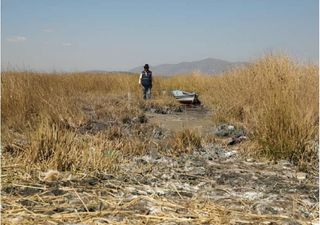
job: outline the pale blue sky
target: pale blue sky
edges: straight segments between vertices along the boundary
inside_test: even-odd
[[[198,60],[210,57],[233,61],[250,61],[270,52],[280,52],[288,54],[294,58],[306,62],[318,62],[319,38],[318,0],[160,0],[29,0],[2,0],[2,67],[15,67],[21,69],[70,71],[93,70],[126,70],[147,63],[153,65]]]

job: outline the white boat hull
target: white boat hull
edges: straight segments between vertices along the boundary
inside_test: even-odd
[[[181,103],[186,104],[200,104],[200,102],[197,97],[197,94],[195,93],[191,93],[183,91],[177,90],[173,91],[172,92],[173,96]]]

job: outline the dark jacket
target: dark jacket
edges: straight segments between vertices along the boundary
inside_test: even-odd
[[[142,71],[140,77],[140,81],[139,83],[145,87],[150,87],[151,89],[152,85],[152,72],[150,71]]]

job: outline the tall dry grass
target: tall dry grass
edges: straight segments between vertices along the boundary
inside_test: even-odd
[[[137,130],[134,138],[120,139],[125,137],[123,128],[113,125],[103,137],[113,142],[101,144],[97,136],[87,139],[73,130],[92,119],[122,122],[129,121],[133,117],[141,116],[145,107],[166,105],[175,105],[173,99],[162,94],[173,89],[180,89],[198,92],[203,103],[214,111],[214,120],[218,122],[227,122],[240,124],[245,127],[250,138],[253,147],[246,149],[254,154],[275,160],[286,159],[293,161],[303,169],[309,168],[317,164],[317,141],[319,120],[318,103],[319,97],[318,86],[318,67],[311,65],[300,65],[283,56],[268,56],[244,68],[240,68],[217,76],[207,76],[196,73],[171,77],[154,77],[153,100],[148,102],[143,102],[140,97],[141,93],[138,84],[138,75],[126,74],[86,74],[82,73],[74,74],[41,74],[29,72],[2,72],[2,100],[1,104],[2,140],[3,147],[12,143],[10,151],[25,152],[29,161],[36,162],[42,158],[50,158],[45,163],[68,169],[72,167],[77,168],[91,164],[94,157],[88,157],[87,150],[92,146],[100,146],[96,158],[100,157],[105,148],[120,151],[124,149],[126,153],[135,154],[147,151],[148,140],[138,135],[147,127],[136,125]],[[68,156],[73,151],[72,165],[65,165],[60,161]],[[15,140],[23,134],[27,144],[20,144]],[[77,143],[72,142],[78,138],[82,140]],[[105,162],[100,162],[101,168]]]
[[[229,72],[213,77],[206,76],[196,73],[185,76],[180,76],[164,79],[161,83],[161,88],[179,88],[198,92],[201,97],[201,101],[213,109],[215,113],[213,119],[218,122],[223,122],[238,123],[245,127],[252,141],[251,148],[247,150],[257,155],[266,157],[273,160],[286,159],[296,163],[301,169],[306,170],[311,166],[317,168],[318,160],[318,137],[319,115],[318,105],[319,101],[319,71],[317,66],[313,65],[300,65],[294,62],[285,56],[273,56],[271,55],[259,60],[252,64],[244,68],[239,68]]]
[[[53,74],[41,74],[29,72],[2,72],[2,109],[1,113],[2,119],[2,124],[6,126],[22,127],[36,118],[41,114],[49,118],[61,120],[67,117],[79,117],[81,113],[78,109],[79,100],[92,96],[97,96],[104,97],[110,95],[115,95],[130,92],[137,92],[138,88],[133,85],[133,81],[137,80],[136,76],[122,75],[123,76],[111,75],[69,74],[65,75]]]
[[[230,120],[239,121],[244,124],[256,145],[254,150],[257,154],[262,155],[274,160],[283,159],[287,159],[295,163],[302,169],[306,170],[309,165],[317,165],[318,157],[316,145],[318,136],[319,117],[318,104],[319,101],[318,68],[312,65],[306,66],[298,65],[294,63],[287,57],[279,57],[271,56],[265,58],[246,68],[232,72],[224,77],[219,77],[217,84],[216,91],[212,100],[217,103],[218,108],[217,117],[223,120]]]
[[[124,129],[119,125],[124,117],[138,116],[142,111],[137,107],[129,107],[127,103],[127,92],[135,92],[136,87],[129,85],[133,80],[137,80],[137,76],[122,75],[124,76],[108,75],[68,74],[64,75],[56,74],[41,74],[29,72],[3,72],[2,77],[1,126],[3,153],[5,163],[21,163],[28,166],[37,166],[43,169],[54,168],[61,170],[75,170],[82,169],[91,170],[104,169],[113,170],[116,163],[121,157],[118,151],[133,154],[140,147],[139,151],[144,150],[144,141],[134,139],[125,141],[116,137],[115,128]],[[90,121],[102,119],[116,121],[113,128],[102,134],[91,135],[83,134],[78,131],[81,126],[90,126]]]

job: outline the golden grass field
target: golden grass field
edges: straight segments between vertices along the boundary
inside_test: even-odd
[[[216,124],[227,122],[243,128],[247,131],[248,140],[241,148],[242,153],[258,159],[275,161],[282,160],[289,160],[302,171],[317,173],[318,168],[319,86],[319,71],[316,65],[301,65],[284,56],[267,56],[243,68],[239,68],[216,76],[209,76],[196,73],[167,77],[154,76],[153,99],[145,102],[141,96],[141,91],[138,85],[138,74],[119,74],[115,73],[101,74],[72,73],[62,74],[44,74],[33,72],[2,72],[1,89],[1,122],[2,174],[5,179],[4,185],[28,174],[32,177],[39,175],[31,175],[37,171],[44,172],[50,170],[90,173],[104,172],[112,174],[117,172],[120,161],[129,161],[134,156],[143,155],[149,152],[153,144],[150,140],[154,126],[145,122],[145,110],[151,107],[181,107],[168,93],[171,89],[179,89],[197,92],[204,106],[213,112],[212,121]],[[201,134],[191,130],[183,130],[173,134],[165,144],[157,146],[157,150],[165,155],[178,155],[182,153],[188,153],[201,144]],[[224,224],[227,211],[214,205],[194,202],[185,207],[191,207],[194,213],[200,214],[201,209],[216,219],[214,224]],[[93,125],[93,120],[104,120],[109,124],[102,132],[86,133],[81,130]],[[158,199],[163,204],[176,209],[178,205]],[[153,217],[149,220],[155,223],[160,218]],[[33,223],[37,220],[29,220],[26,224]],[[111,198],[105,201],[117,201]],[[146,218],[140,218],[140,220],[146,222]],[[202,223],[200,218],[196,223]],[[11,213],[18,212],[11,209]],[[131,133],[126,133],[129,128]]]
[[[287,159],[293,161],[304,170],[317,166],[318,157],[314,146],[317,141],[319,120],[318,103],[318,67],[311,65],[298,65],[292,62],[289,58],[280,56],[268,56],[247,67],[216,76],[206,76],[199,74],[182,75],[168,78],[155,76],[153,95],[154,99],[149,102],[143,102],[140,97],[140,90],[137,84],[138,75],[126,74],[110,74],[106,75],[98,74],[41,74],[30,72],[2,72],[2,109],[1,114],[2,130],[2,147],[15,154],[13,158],[4,151],[3,157],[8,157],[5,161],[17,161],[22,162],[29,166],[60,167],[65,167],[76,169],[87,169],[88,165],[94,169],[102,169],[110,163],[102,162],[105,158],[101,157],[102,152],[97,152],[95,164],[89,161],[88,152],[82,150],[91,145],[96,146],[100,149],[117,149],[122,155],[142,154],[147,150],[146,143],[140,140],[131,139],[123,143],[113,140],[112,136],[119,132],[116,127],[112,127],[107,135],[111,136],[106,139],[98,136],[90,137],[81,137],[75,141],[76,134],[72,129],[86,122],[87,118],[80,107],[93,107],[98,117],[109,117],[116,120],[134,116],[142,116],[144,107],[149,104],[168,105],[177,104],[170,97],[161,95],[163,90],[180,89],[194,91],[200,94],[201,100],[207,108],[211,108],[214,112],[213,120],[218,122],[225,121],[230,121],[243,126],[248,130],[251,143],[250,152],[260,157],[266,157],[272,160]],[[21,146],[13,141],[19,139],[19,135],[24,135],[29,141]]]

